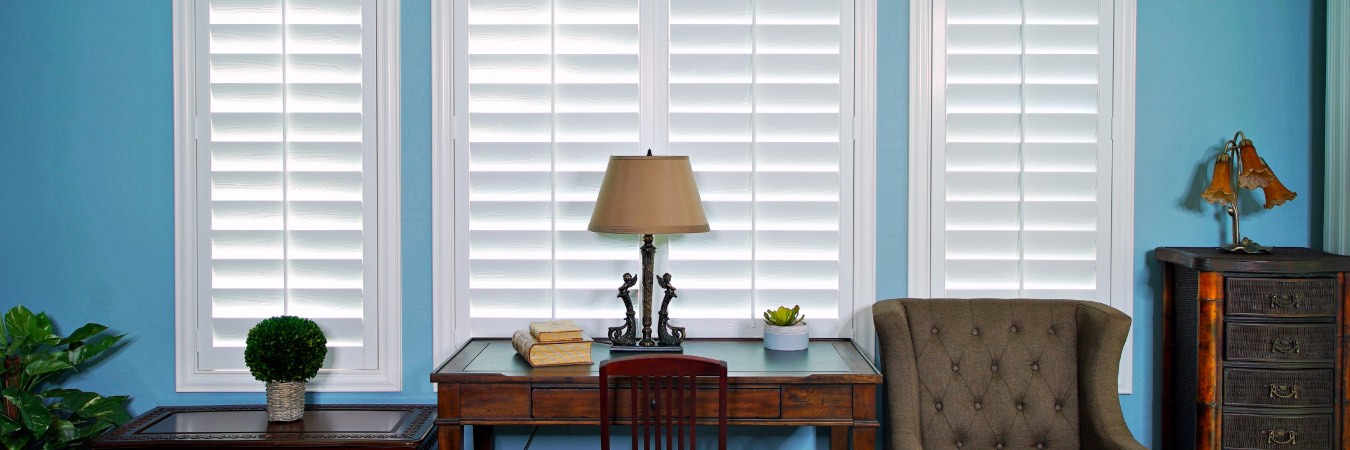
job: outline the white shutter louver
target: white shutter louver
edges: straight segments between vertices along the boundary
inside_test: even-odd
[[[199,119],[199,202],[203,240],[199,250],[205,263],[199,265],[199,296],[205,303],[199,308],[198,370],[244,370],[242,354],[246,333],[259,319],[287,313],[317,321],[330,342],[326,369],[373,369],[376,365],[374,234],[374,154],[373,43],[373,0],[205,0],[199,27],[205,31],[199,65],[209,81],[202,85]]]
[[[945,13],[946,43],[938,42],[937,54],[945,57],[945,72],[933,80],[945,95],[945,102],[935,102],[936,143],[945,147],[934,158],[933,273],[932,288],[934,297],[995,297],[1078,298],[1109,302],[1110,208],[1110,88],[1111,66],[1111,5],[1097,0],[947,0]]]
[[[456,16],[456,156],[463,210],[456,226],[470,231],[460,240],[458,259],[470,269],[457,275],[469,302],[459,323],[473,336],[503,336],[535,319],[564,318],[575,320],[597,337],[622,318],[623,306],[615,297],[621,273],[639,273],[637,236],[596,234],[585,230],[609,155],[656,154],[690,155],[713,232],[657,237],[657,273],[672,272],[680,297],[670,309],[674,320],[703,336],[757,336],[752,319],[771,306],[801,304],[819,336],[838,336],[841,298],[848,295],[841,253],[850,214],[851,181],[839,175],[851,150],[851,84],[851,2],[808,0],[685,0],[662,2],[631,0],[461,0]]]

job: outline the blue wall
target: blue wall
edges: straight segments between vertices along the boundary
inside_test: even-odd
[[[128,345],[107,361],[72,381],[81,388],[134,395],[133,412],[141,413],[157,405],[258,402],[257,394],[179,394],[174,392],[173,256],[172,29],[169,1],[128,0],[0,2],[0,188],[0,309],[19,303],[53,314],[67,330],[93,320],[130,333]],[[1147,444],[1157,439],[1158,313],[1154,299],[1161,279],[1150,249],[1161,245],[1218,245],[1223,232],[1218,210],[1193,198],[1211,151],[1235,130],[1245,130],[1284,182],[1301,196],[1295,201],[1271,212],[1248,206],[1243,230],[1268,245],[1297,246],[1320,245],[1324,6],[1318,0],[1140,0],[1138,7],[1138,68],[1135,234],[1135,393],[1121,398],[1130,427]],[[375,394],[319,394],[318,402],[430,402],[431,338],[430,0],[404,0],[402,23],[404,392]],[[878,297],[901,297],[906,292],[908,3],[880,0],[878,115]],[[819,448],[820,435],[808,429],[735,430],[743,443],[755,442],[754,448]],[[594,438],[588,431],[547,430],[535,442],[536,448],[590,447]],[[504,432],[502,448],[519,448],[529,429]]]

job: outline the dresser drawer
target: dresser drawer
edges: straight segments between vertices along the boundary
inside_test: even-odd
[[[1337,282],[1335,278],[1228,278],[1226,285],[1226,313],[1231,316],[1302,317],[1332,317],[1336,314],[1337,294]]]
[[[1224,370],[1224,383],[1223,400],[1225,406],[1332,406],[1334,393],[1334,369],[1292,370],[1264,369],[1238,369],[1230,368]]]
[[[1298,416],[1285,415],[1223,414],[1224,423],[1222,437],[1224,449],[1327,450],[1332,448],[1333,419],[1331,414],[1325,414]]]
[[[1235,361],[1332,362],[1335,356],[1335,324],[1259,324],[1231,323],[1226,326],[1225,339],[1226,359]]]

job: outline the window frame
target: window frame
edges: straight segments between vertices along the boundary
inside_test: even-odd
[[[943,93],[934,92],[934,43],[945,42],[945,30],[934,21],[936,8],[945,7],[945,0],[915,0],[910,4],[909,105],[909,199],[908,222],[909,229],[908,292],[911,297],[931,297],[932,222],[930,216],[933,201],[932,168],[935,151],[934,147],[932,104],[945,98]],[[1135,256],[1134,243],[1135,62],[1136,0],[1114,0],[1112,19],[1113,47],[1111,148],[1111,198],[1110,259],[1110,305],[1133,317]],[[1133,386],[1133,330],[1124,347],[1120,366],[1118,390],[1120,394],[1131,394]]]
[[[322,370],[309,384],[311,392],[381,392],[402,390],[402,364],[400,182],[399,1],[376,0],[375,10],[377,66],[376,71],[376,162],[376,271],[377,287],[372,298],[377,302],[375,326],[378,334],[377,369],[332,371]],[[197,121],[195,114],[202,85],[196,59],[200,57],[197,18],[202,0],[173,1],[174,145],[175,292],[175,379],[177,392],[262,392],[265,386],[246,370],[197,370],[197,346],[199,305],[197,275],[202,264],[197,251],[200,244],[198,194]]]
[[[851,290],[853,297],[840,299],[839,337],[851,337],[866,356],[873,356],[875,336],[870,311],[871,304],[875,301],[876,189],[875,161],[876,21],[877,0],[852,0],[854,18],[852,79],[854,96],[852,111],[842,111],[840,115],[851,114],[853,140],[851,144],[853,167],[841,166],[842,175],[852,177],[851,229],[840,231],[852,234],[851,273],[841,271],[841,292]],[[457,302],[456,258],[458,246],[467,245],[467,230],[456,230],[457,190],[469,188],[466,179],[456,179],[454,85],[457,68],[454,59],[455,15],[465,13],[456,1],[432,3],[433,246],[433,363],[440,364],[469,339],[467,331],[457,328],[459,306]]]

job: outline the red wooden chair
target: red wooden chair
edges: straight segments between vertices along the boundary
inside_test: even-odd
[[[661,354],[657,355],[641,355],[608,360],[601,363],[599,371],[600,413],[602,450],[610,450],[610,422],[619,417],[618,411],[624,403],[628,403],[633,450],[639,449],[639,436],[643,443],[642,449],[691,450],[695,448],[695,426],[698,420],[696,394],[696,380],[700,377],[717,378],[718,407],[717,420],[719,441],[718,449],[725,450],[727,443],[727,367],[725,362],[696,356]],[[610,378],[617,378],[614,388],[612,393]],[[626,400],[621,393],[627,392]]]

